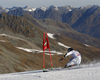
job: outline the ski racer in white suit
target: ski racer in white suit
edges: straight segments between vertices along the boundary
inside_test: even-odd
[[[72,48],[68,48],[68,53],[65,54],[63,58],[59,59],[62,60],[66,57],[70,55],[72,56],[72,57],[69,62],[65,65],[65,68],[73,66],[80,65],[81,61],[81,57],[80,53]]]

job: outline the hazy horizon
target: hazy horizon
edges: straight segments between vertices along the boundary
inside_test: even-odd
[[[69,5],[74,7],[78,7],[90,5],[96,5],[100,6],[100,0],[91,0],[93,1],[89,0],[88,1],[86,0],[82,1],[78,0],[69,0],[71,1],[67,0],[2,0],[1,2],[0,0],[0,5],[5,8],[8,7],[6,8],[10,8],[14,6],[19,7],[24,7],[28,5],[28,6],[33,7],[44,7],[42,6],[47,7],[51,5],[60,6],[62,6]]]

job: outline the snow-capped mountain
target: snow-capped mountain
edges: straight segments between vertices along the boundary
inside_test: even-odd
[[[65,10],[70,11],[71,11],[75,8],[71,6],[65,6],[59,7],[52,5],[48,7],[41,7],[37,8],[28,6],[22,7],[21,7],[24,11],[28,11],[31,12],[36,10],[40,10],[45,11],[49,9],[59,10],[62,11],[67,11]],[[20,7],[15,7],[15,6],[11,8],[5,8],[8,10],[14,10],[19,8]]]
[[[60,9],[56,6],[52,5],[47,8],[50,9],[58,10]]]
[[[29,11],[30,12],[38,10],[47,11],[49,9],[51,9],[63,11],[73,11],[71,10],[75,9],[75,7],[67,5],[65,6],[60,6],[62,7],[52,5],[48,7],[39,7],[39,8],[27,6],[23,7],[21,7],[24,11]],[[83,8],[87,9],[91,7],[93,5],[87,5],[89,6],[84,7],[86,6],[79,7],[79,9],[85,9]],[[11,8],[6,8],[7,11],[12,10],[18,9],[19,7],[15,7],[15,6]]]
[[[15,10],[19,8],[20,7],[13,6],[15,7],[10,8],[6,8],[8,11],[13,10]]]
[[[0,13],[3,12],[8,12],[10,10],[3,8],[1,5],[0,8]]]
[[[41,10],[46,11],[48,9],[45,7],[40,7]]]
[[[92,7],[97,7],[99,5],[88,5],[86,6],[82,6],[78,8],[80,9],[88,9]]]
[[[29,6],[21,7],[15,7],[15,6],[11,8],[5,8],[10,11],[11,10],[15,10],[19,8],[21,8],[25,11],[29,11],[29,12],[37,10],[35,9],[37,8],[33,8]]]
[[[64,10],[66,10],[73,11],[71,10],[75,9],[75,7],[67,5],[66,6],[58,7],[61,8]]]
[[[31,12],[31,11],[35,11],[36,9],[37,8],[33,8],[29,6],[26,6],[22,8],[23,10]]]
[[[21,8],[25,11],[29,11],[30,12],[38,10],[47,11],[48,9],[52,9],[61,11],[65,12],[63,11],[67,12],[65,11],[72,11],[72,10],[77,8],[74,7],[69,5],[63,6],[59,6],[61,7],[52,5],[48,7],[46,7],[42,6],[44,7],[39,7],[39,8],[27,6],[23,7],[17,7],[15,6],[11,8],[4,8],[0,6],[0,12],[7,12],[11,10],[15,10],[19,8]],[[85,6],[82,6],[77,9],[87,9],[91,7],[97,7],[97,5],[89,5]]]
[[[47,10],[47,7],[40,7],[36,9],[36,11],[40,10],[45,11]]]

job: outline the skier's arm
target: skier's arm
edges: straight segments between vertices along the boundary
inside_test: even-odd
[[[74,52],[71,51],[67,53],[65,55],[59,59],[59,61],[63,60],[64,58],[72,54]]]
[[[63,55],[59,60],[60,61],[62,61],[65,57],[67,53]]]
[[[67,53],[64,57],[66,57],[72,54],[74,52],[71,51]]]
[[[68,53],[64,54],[61,58],[62,61],[63,59],[71,54],[69,51]]]

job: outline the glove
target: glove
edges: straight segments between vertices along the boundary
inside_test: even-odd
[[[60,58],[59,61],[61,61],[65,58]]]
[[[63,55],[65,56],[64,57],[68,54],[67,53]]]

